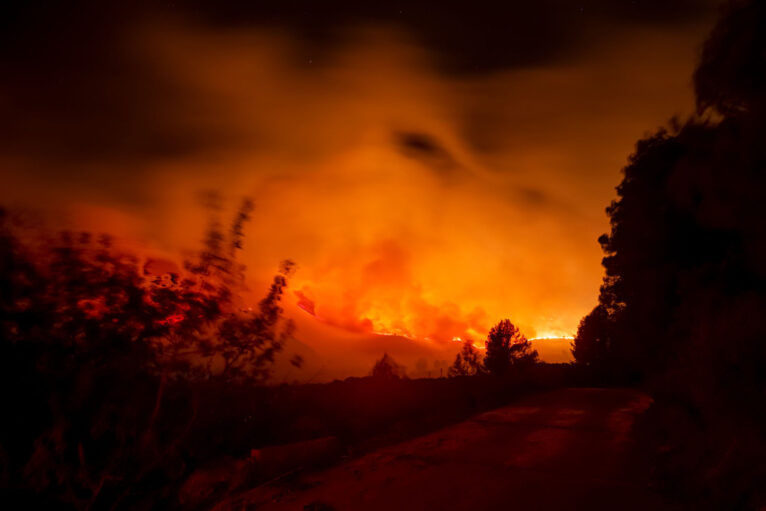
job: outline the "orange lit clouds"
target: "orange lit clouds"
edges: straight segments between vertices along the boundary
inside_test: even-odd
[[[165,130],[203,141],[197,150],[180,155],[162,154],[136,162],[94,163],[79,170],[85,174],[113,166],[100,188],[87,179],[66,179],[42,188],[36,173],[43,164],[31,156],[0,157],[14,184],[16,199],[38,201],[78,216],[79,225],[105,228],[103,220],[81,213],[105,208],[132,219],[131,227],[117,233],[167,255],[195,247],[206,221],[195,200],[197,190],[216,189],[233,209],[241,196],[252,196],[257,207],[246,231],[244,257],[255,298],[284,257],[299,263],[287,297],[294,312],[313,315],[330,325],[359,333],[385,333],[450,345],[453,337],[481,339],[495,322],[508,316],[529,337],[572,335],[580,318],[595,304],[601,273],[597,236],[607,228],[604,212],[634,139],[666,120],[678,104],[692,104],[687,78],[694,63],[694,46],[706,27],[696,26],[679,31],[622,31],[606,45],[559,64],[472,76],[451,76],[437,72],[432,55],[405,32],[375,25],[347,31],[343,44],[317,55],[283,32],[260,30],[218,31],[178,25],[140,27],[127,40],[131,52],[168,85],[167,98],[154,104],[157,121]],[[317,352],[322,343],[299,333],[297,338]]]

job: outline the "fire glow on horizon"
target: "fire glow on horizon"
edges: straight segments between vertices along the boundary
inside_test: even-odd
[[[287,301],[318,320],[351,331],[426,340],[447,345],[453,340],[471,339],[480,345],[493,324],[509,317],[529,339],[569,338],[583,315],[594,305],[601,277],[600,250],[595,240],[608,227],[602,208],[609,202],[624,159],[641,132],[664,121],[667,112],[692,101],[687,81],[693,61],[689,56],[705,27],[670,33],[625,30],[607,46],[592,49],[566,62],[472,76],[440,73],[434,55],[405,33],[384,27],[361,27],[311,67],[294,63],[299,44],[286,34],[255,29],[227,31],[176,24],[171,27],[141,26],[125,42],[174,94],[153,105],[148,97],[134,98],[142,109],[153,110],[153,127],[164,134],[197,141],[187,153],[165,153],[126,162],[118,158],[87,162],[38,160],[36,154],[0,155],[0,164],[9,171],[4,197],[46,205],[80,230],[101,230],[169,256],[197,247],[207,221],[196,197],[199,190],[215,189],[232,209],[244,194],[256,202],[243,253],[254,303],[282,258],[298,262]],[[46,189],[40,189],[41,172],[47,176]]]

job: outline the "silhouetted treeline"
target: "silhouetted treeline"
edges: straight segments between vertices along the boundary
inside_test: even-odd
[[[502,377],[512,374],[520,374],[539,361],[537,351],[531,348],[531,344],[515,325],[507,318],[497,323],[490,331],[485,342],[485,354],[483,358],[470,339],[465,341],[448,372],[448,376],[467,376],[481,374],[488,374],[498,377]]]
[[[651,416],[659,453],[658,482],[666,488],[709,508],[755,508],[766,503],[766,266],[766,4],[756,1],[730,3],[703,48],[701,61],[694,76],[698,114],[686,122],[677,122],[638,142],[618,189],[618,198],[608,209],[612,232],[601,237],[606,274],[597,306],[581,323],[573,350],[576,360],[604,380],[616,382],[646,381],[658,399]]]

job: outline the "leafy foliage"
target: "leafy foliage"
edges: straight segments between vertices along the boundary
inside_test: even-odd
[[[609,366],[608,358],[612,350],[613,325],[609,313],[604,305],[599,304],[586,316],[580,321],[576,338],[580,340],[574,344],[572,352],[576,362],[588,367],[605,368]],[[582,339],[587,339],[587,342],[582,342]]]
[[[241,245],[242,227],[253,205],[245,201],[227,235],[212,223],[203,251],[178,274],[150,275],[137,257],[117,251],[108,237],[66,233],[51,238],[31,236],[7,213],[0,214],[0,272],[5,276],[0,287],[0,348],[2,408],[10,412],[0,431],[3,486],[31,490],[77,508],[134,506],[139,498],[168,499],[172,481],[182,477],[181,445],[197,428],[199,411],[194,398],[167,395],[169,382],[264,383],[271,363],[291,333],[293,327],[281,319],[280,300],[293,264],[285,262],[255,311],[246,309],[237,296],[243,285],[243,267],[233,260]],[[153,494],[145,485],[162,473],[166,483]],[[141,498],[133,489],[144,484]]]
[[[577,361],[614,381],[643,380],[655,389],[658,449],[662,449],[659,471],[667,482],[717,508],[754,508],[766,502],[766,448],[762,433],[766,424],[766,320],[766,145],[766,89],[762,86],[766,72],[765,11],[762,2],[731,2],[706,44],[694,78],[699,111],[707,117],[676,123],[639,142],[624,172],[617,199],[608,209],[612,231],[600,239],[605,255],[603,262],[606,273],[597,307],[581,322],[573,351]]]

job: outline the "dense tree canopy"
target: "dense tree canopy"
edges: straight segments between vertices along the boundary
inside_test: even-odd
[[[724,4],[721,19],[710,35],[703,48],[701,61],[694,75],[694,83],[698,109],[701,114],[711,109],[724,117],[764,109],[764,89],[766,89],[766,54],[763,50],[766,46],[766,4],[760,0],[748,1],[739,0]]]
[[[706,43],[694,80],[701,116],[678,122],[638,142],[617,191],[619,197],[607,208],[612,231],[599,240],[605,253],[603,264],[606,272],[597,307],[581,321],[573,351],[576,361],[618,381],[643,379],[668,401],[678,404],[695,427],[682,432],[678,418],[668,421],[667,437],[677,436],[678,451],[673,451],[678,478],[691,478],[704,471],[716,481],[693,480],[688,491],[705,493],[716,505],[749,507],[765,497],[753,489],[766,487],[766,468],[754,453],[766,454],[761,432],[766,425],[766,252],[766,119],[766,81],[766,12],[763,2],[733,2],[724,9],[724,15]]]

